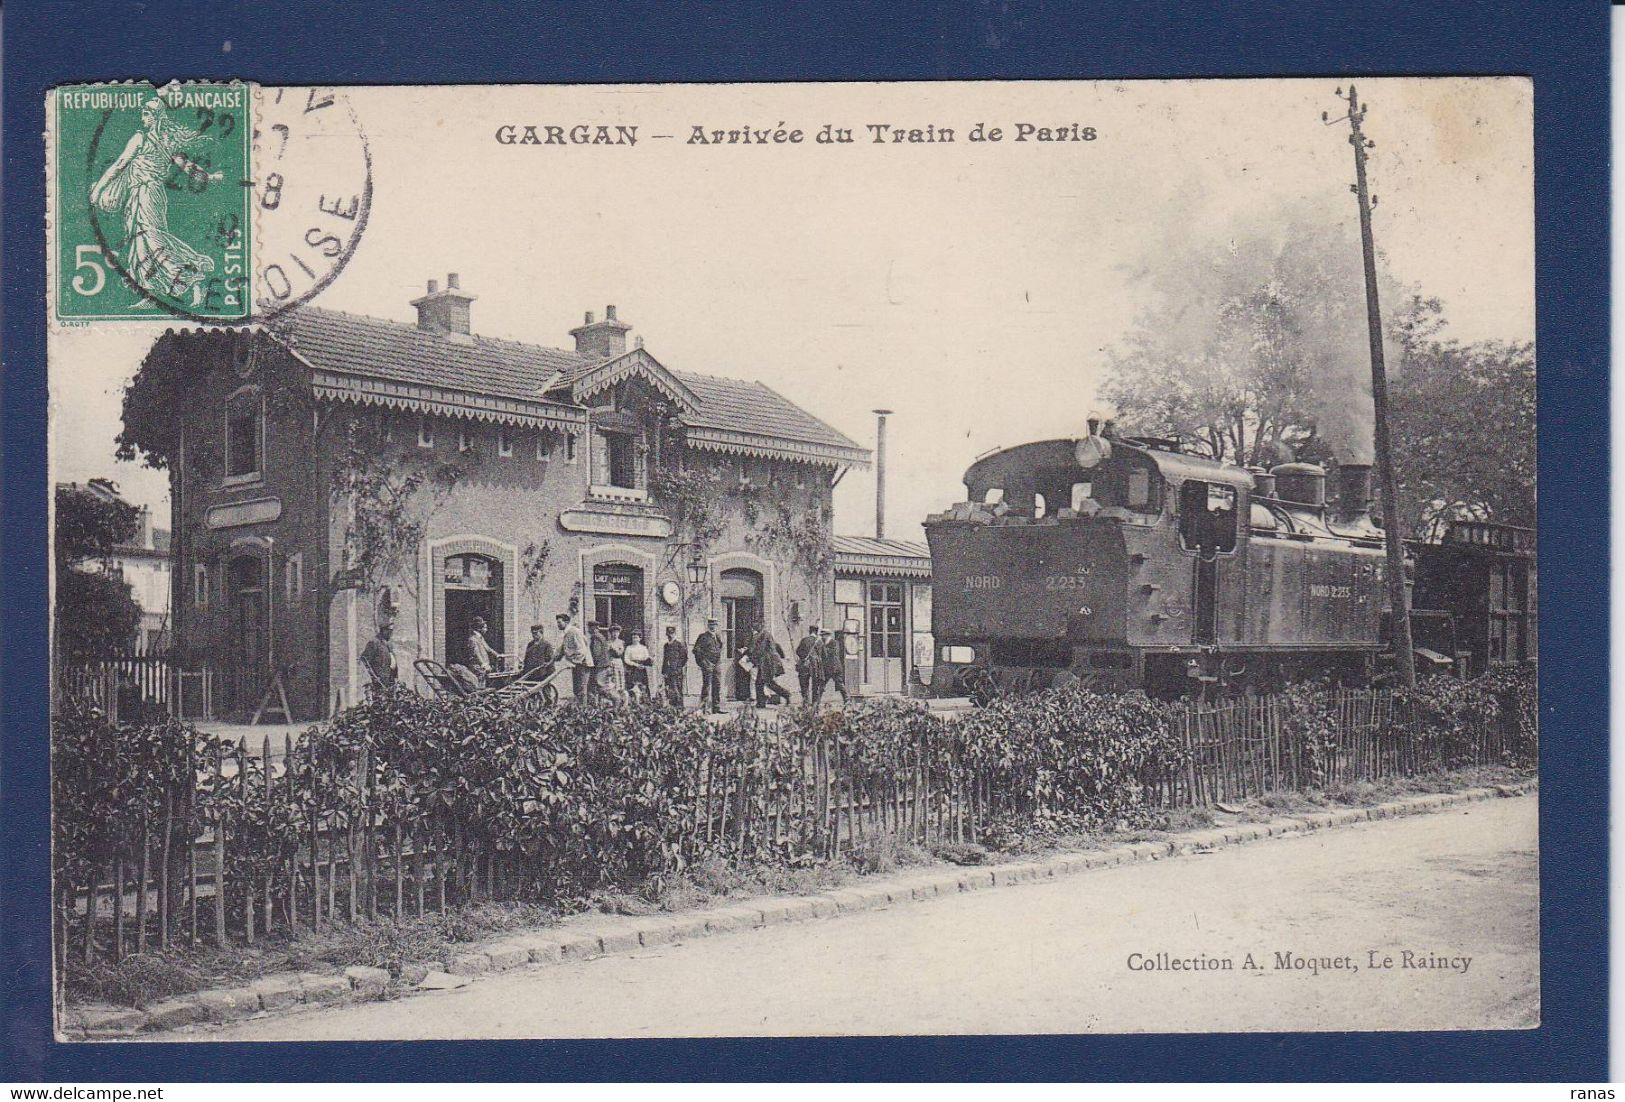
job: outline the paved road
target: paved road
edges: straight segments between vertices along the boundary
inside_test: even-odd
[[[402,1039],[941,1033],[985,1033],[1529,1027],[1538,1024],[1537,799],[1530,796],[1477,803],[1433,815],[1382,821],[1292,838],[805,924],[779,926],[588,962],[502,974],[454,991],[244,1023],[196,1039]],[[1278,969],[1277,952],[1297,958],[1349,958],[1359,971]],[[1181,960],[1232,961],[1232,970],[1145,970],[1161,953]],[[1394,967],[1372,968],[1371,950]]]

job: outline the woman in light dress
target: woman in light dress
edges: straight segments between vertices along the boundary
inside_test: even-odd
[[[142,126],[91,189],[89,199],[98,210],[122,215],[124,235],[122,250],[126,274],[147,294],[174,299],[185,298],[197,284],[214,271],[214,261],[169,232],[166,176],[173,164],[195,180],[222,181],[222,172],[209,172],[184,153],[204,140],[202,134],[170,118],[161,99],[154,97],[142,107]],[[139,305],[153,306],[149,300]]]

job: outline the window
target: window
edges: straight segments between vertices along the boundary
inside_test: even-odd
[[[200,609],[208,609],[209,586],[208,567],[197,563],[194,567],[194,606]]]
[[[577,462],[578,456],[577,437],[575,433],[566,434],[565,446],[566,462],[573,464]]]
[[[1092,483],[1086,481],[1074,483],[1071,488],[1070,507],[1075,512],[1083,509],[1083,502],[1090,499],[1092,494]]]
[[[513,441],[511,432],[506,426],[497,428],[497,451],[499,457],[508,458],[513,457]]]
[[[1151,504],[1150,471],[1142,467],[1135,467],[1129,471],[1127,490],[1127,503],[1129,508],[1143,511]]]
[[[606,446],[608,484],[619,488],[638,489],[635,450],[635,437],[622,433],[603,433]]]
[[[460,453],[465,453],[470,451],[474,446],[474,441],[472,432],[465,426],[460,426],[458,432],[458,449]]]
[[[1234,551],[1237,538],[1237,510],[1236,489],[1232,486],[1192,479],[1183,483],[1180,489],[1179,511],[1181,540],[1186,549],[1205,553]]]
[[[535,442],[535,460],[546,463],[550,460],[551,452],[551,444],[548,434],[544,432],[537,432]]]
[[[259,479],[262,475],[263,427],[263,410],[259,391],[255,388],[237,392],[226,403],[226,477],[228,482],[244,482]]]
[[[986,492],[984,496],[983,504],[990,506],[996,505],[1002,503],[1004,499],[1004,491],[1002,487],[991,487]]]
[[[1489,637],[1489,659],[1493,662],[1521,662],[1527,660],[1533,651],[1530,625],[1529,592],[1529,572],[1523,563],[1499,563],[1491,566],[1488,573]]]
[[[1044,495],[1040,493],[1034,494],[1033,519],[1042,519],[1047,513],[1047,503]]]
[[[294,553],[288,557],[284,565],[284,575],[285,595],[286,599],[290,604],[299,601],[303,595],[303,580],[302,553]]]
[[[433,448],[435,444],[434,427],[432,420],[426,416],[420,417],[418,432],[418,446],[424,448]]]
[[[903,627],[902,584],[895,582],[871,582],[868,587],[869,601],[869,656],[873,658],[903,658]]]

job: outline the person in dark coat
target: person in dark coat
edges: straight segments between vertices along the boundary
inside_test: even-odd
[[[531,681],[544,680],[552,673],[555,653],[553,646],[545,639],[545,627],[542,623],[531,626],[531,639],[526,647],[522,661],[522,680]]]
[[[720,714],[720,668],[723,649],[721,640],[716,631],[719,621],[713,618],[707,621],[707,629],[696,638],[693,647],[694,662],[700,668],[702,680],[701,693],[701,709]]]
[[[676,636],[676,626],[666,626],[666,638],[663,649],[661,670],[667,698],[674,706],[682,707],[684,702],[684,684],[686,668],[689,658],[688,646]]]
[[[823,658],[822,676],[825,683],[832,682],[836,691],[840,694],[843,704],[847,703],[849,696],[844,677],[844,631],[831,634],[826,631],[821,633]]]
[[[362,651],[361,659],[378,686],[385,689],[395,687],[398,679],[398,666],[391,642],[393,624],[388,619],[378,623],[376,637],[369,641]]]
[[[609,663],[608,640],[603,626],[595,622],[589,624],[589,645],[594,671],[589,687],[589,694],[596,697],[602,696],[606,697],[613,696]]]
[[[790,693],[776,680],[785,670],[783,649],[764,626],[756,631],[749,648],[750,657],[755,666],[755,702],[758,707],[767,707],[769,696],[775,697],[773,703],[786,706],[790,701]]]
[[[755,661],[751,654],[751,647],[754,637],[753,633],[748,629],[737,634],[736,639],[739,645],[734,656],[734,699],[747,704],[752,701],[752,686],[756,671]]]
[[[803,704],[816,708],[823,686],[820,674],[822,666],[821,649],[818,624],[809,624],[805,637],[795,645],[796,665]]]

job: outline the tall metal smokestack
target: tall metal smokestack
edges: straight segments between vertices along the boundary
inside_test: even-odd
[[[874,409],[877,418],[876,451],[876,499],[875,532],[877,539],[885,539],[886,434],[887,418],[893,411],[886,409]]]

